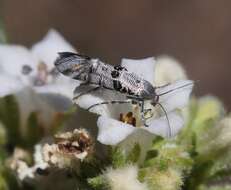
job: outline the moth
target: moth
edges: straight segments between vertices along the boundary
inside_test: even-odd
[[[103,62],[98,59],[94,59],[87,56],[75,53],[69,52],[60,52],[58,57],[55,62],[55,66],[59,72],[72,78],[84,82],[80,85],[94,85],[95,87],[89,90],[78,95],[75,99],[77,99],[81,96],[85,94],[90,93],[97,90],[101,88],[119,92],[125,94],[127,98],[126,100],[116,100],[105,102],[98,103],[90,106],[87,110],[89,110],[96,106],[104,104],[117,104],[130,103],[139,105],[141,109],[141,117],[145,126],[148,127],[145,121],[148,119],[145,116],[147,112],[152,111],[149,109],[144,109],[144,101],[149,100],[153,106],[159,105],[165,114],[168,122],[170,137],[171,135],[171,129],[167,113],[164,108],[159,101],[160,96],[171,92],[177,89],[182,88],[186,86],[192,85],[192,82],[167,91],[160,94],[155,93],[157,89],[166,86],[166,85],[158,87],[153,86],[150,82],[144,79],[140,76],[132,72],[129,72],[126,68],[119,65],[114,66],[107,64]]]

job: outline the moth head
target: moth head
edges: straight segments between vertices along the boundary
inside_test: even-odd
[[[152,97],[151,104],[155,107],[159,102],[159,95],[154,94],[153,99]]]

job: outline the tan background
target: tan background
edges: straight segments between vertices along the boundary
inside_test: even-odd
[[[227,0],[128,0],[81,0],[1,0],[3,3],[2,12],[10,42],[24,44],[29,46],[41,38],[51,26],[60,31],[72,44],[82,52],[89,55],[98,57],[110,63],[114,64],[119,63],[121,57],[139,58],[154,55],[166,54],[174,56],[183,63],[189,74],[190,78],[201,81],[197,84],[195,91],[197,95],[212,93],[221,98],[225,102],[227,107],[231,108],[231,87],[230,83],[231,73],[231,1]]]

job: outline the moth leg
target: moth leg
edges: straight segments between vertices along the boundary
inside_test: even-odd
[[[95,104],[94,104],[87,108],[87,112],[88,111],[94,107],[101,105],[110,104],[124,104],[129,103],[129,104],[133,102],[130,100],[123,100],[125,101],[121,100],[114,100],[112,101],[107,101]]]
[[[172,135],[172,131],[170,123],[168,116],[168,115],[165,109],[162,105],[161,103],[157,103],[157,106],[158,104],[163,111],[166,117],[168,126],[169,127],[168,136],[169,137],[173,136]]]
[[[86,92],[83,92],[73,98],[73,100],[76,100],[80,97],[91,92],[93,92],[99,89],[100,87],[101,86],[96,86],[98,87],[95,87],[85,91]],[[84,83],[83,85],[88,85]]]
[[[144,100],[139,97],[130,95],[125,96],[129,99],[131,99],[139,102]]]
[[[145,115],[149,112],[151,112],[150,116],[149,117],[145,117],[146,120],[151,118],[152,116],[153,118],[153,113],[151,111],[153,110],[151,109],[144,109],[144,115]]]
[[[145,127],[149,127],[148,126],[146,123],[145,113],[143,112],[145,112],[144,105],[144,101],[140,101],[139,105],[141,108],[141,119]]]

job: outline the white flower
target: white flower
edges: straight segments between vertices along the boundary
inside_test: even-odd
[[[142,183],[137,179],[138,175],[138,168],[135,166],[129,165],[131,166],[123,167],[125,168],[111,169],[112,168],[107,169],[105,173],[104,174],[106,180],[112,190],[148,190],[147,185],[144,183]]]
[[[1,75],[0,80],[1,85],[0,90],[0,96],[4,96],[9,94],[13,94],[27,86],[31,87],[36,91],[40,93],[53,93],[62,95],[71,99],[72,95],[73,88],[80,83],[70,79],[63,76],[56,71],[53,63],[57,57],[57,53],[61,51],[70,51],[75,52],[74,48],[68,43],[65,40],[57,31],[51,29],[45,37],[41,41],[34,45],[31,49],[27,49],[26,47],[18,45],[10,45],[0,44],[0,71]]]
[[[151,133],[165,137],[169,136],[169,125],[165,115],[158,105],[154,108],[148,100],[145,105],[145,109],[152,109],[152,116],[147,121],[148,127],[145,127],[141,121],[140,112],[139,107],[130,104],[110,105],[111,104],[97,106],[89,110],[102,116],[98,118],[97,124],[99,131],[97,139],[103,144],[114,145],[120,142],[131,134],[139,130],[145,130]],[[182,117],[178,114],[177,109],[186,106],[193,86],[193,82],[189,80],[167,81],[169,82],[174,82],[161,88],[156,88],[157,95],[164,94],[159,97],[159,101],[167,112],[168,117],[171,129],[171,134],[172,136],[176,135],[183,126],[184,123]],[[155,76],[157,73],[154,74],[155,66],[155,61],[153,57],[139,60],[123,59],[121,65],[127,68],[129,72],[133,72],[141,76],[155,86]],[[126,100],[126,95],[117,92],[104,89],[99,90],[82,96],[75,101],[81,107],[86,109],[92,105],[95,104],[107,101],[120,100]],[[76,88],[75,96],[87,90],[86,88],[82,89],[81,86]],[[162,75],[174,74],[173,70],[164,72]],[[174,63],[173,69],[176,67],[181,67]],[[158,70],[162,70],[160,63]],[[171,64],[169,63],[171,69]]]
[[[160,86],[165,84],[174,82],[178,80],[188,79],[184,69],[183,68],[176,59],[173,58],[169,56],[163,55],[162,56],[158,56],[156,60],[155,75],[155,85]]]

